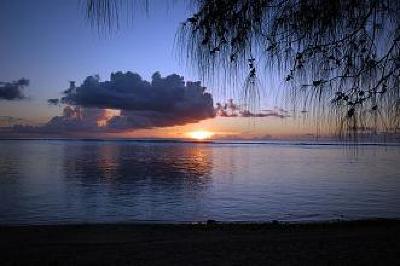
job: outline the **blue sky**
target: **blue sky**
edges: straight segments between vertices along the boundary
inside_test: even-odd
[[[82,1],[76,0],[44,0],[40,1],[22,0],[2,0],[0,4],[0,35],[3,40],[0,44],[0,81],[10,81],[24,77],[30,80],[30,85],[27,89],[27,93],[30,97],[29,101],[8,103],[2,102],[0,109],[1,115],[13,115],[30,119],[44,121],[60,111],[55,107],[48,107],[46,99],[60,97],[60,92],[67,88],[69,80],[75,80],[79,83],[88,75],[99,74],[103,80],[108,79],[111,72],[120,70],[138,72],[144,79],[149,79],[154,72],[158,70],[164,75],[175,73],[183,74],[186,79],[195,79],[179,61],[174,44],[174,38],[180,22],[184,21],[189,12],[186,6],[180,1],[150,1],[149,15],[138,7],[131,22],[123,20],[119,31],[111,34],[102,34],[91,27],[85,19]]]
[[[119,30],[108,34],[91,27],[85,17],[84,0],[1,0],[0,5],[0,35],[3,40],[0,44],[0,81],[12,81],[23,77],[30,80],[30,85],[25,89],[28,99],[17,101],[0,101],[0,116],[12,116],[36,123],[44,123],[53,117],[62,113],[63,106],[49,106],[46,99],[62,97],[61,92],[68,88],[70,79],[76,81],[78,85],[88,76],[98,74],[102,80],[109,80],[111,72],[130,70],[139,74],[148,81],[156,70],[164,76],[174,73],[185,76],[185,80],[199,80],[198,76],[181,62],[175,38],[179,25],[192,13],[186,1],[151,0],[148,15],[143,9],[137,8],[130,20],[125,17],[121,22]],[[300,132],[307,132],[297,127],[293,127],[293,123],[276,117],[266,117],[251,120],[242,118],[213,119],[178,129],[164,128],[158,131],[158,136],[170,132],[172,136],[182,135],[186,131],[206,128],[220,132],[221,136],[232,135],[261,137],[272,134],[280,134],[284,131],[293,133],[293,128]],[[232,95],[218,94],[218,89],[210,87],[207,89],[213,94],[214,102],[227,101]],[[262,108],[273,108],[275,98],[270,97],[267,104],[262,104]],[[263,82],[270,86],[277,82]],[[150,134],[146,130],[144,135]]]

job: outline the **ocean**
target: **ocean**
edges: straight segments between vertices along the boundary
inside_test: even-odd
[[[227,222],[300,221],[320,221],[340,219],[400,218],[400,146],[395,144],[375,144],[345,145],[335,142],[261,141],[218,141],[202,143],[178,141],[132,140],[0,140],[0,224],[63,224],[80,223],[193,222],[215,220]]]

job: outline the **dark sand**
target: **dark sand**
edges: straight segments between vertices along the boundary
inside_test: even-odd
[[[400,221],[382,220],[380,221],[366,221],[308,224],[242,224],[182,225],[66,225],[44,226],[0,226],[1,258],[0,265],[194,265],[400,265]]]

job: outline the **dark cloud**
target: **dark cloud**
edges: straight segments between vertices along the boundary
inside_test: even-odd
[[[13,131],[21,133],[37,133],[41,134],[50,133],[61,133],[76,132],[74,133],[83,132],[89,132],[93,133],[98,132],[106,132],[111,129],[107,126],[107,122],[112,116],[113,110],[90,108],[85,108],[78,106],[65,106],[62,115],[53,117],[52,119],[42,126],[21,125],[17,125],[13,126]]]
[[[192,123],[200,121],[214,116],[213,115],[210,110],[200,108],[194,111],[189,109],[176,112],[170,112],[148,111],[122,111],[120,116],[115,116],[110,119],[108,126],[113,129],[136,128],[166,127],[184,125],[188,123]]]
[[[24,87],[29,85],[29,80],[23,78],[21,79],[16,81],[8,82],[0,82],[0,99],[7,100],[15,100],[24,99],[25,97],[23,89]]]
[[[202,87],[199,82],[185,82],[183,77],[175,74],[169,75],[164,78],[157,72],[153,74],[151,83],[142,79],[140,75],[130,72],[124,73],[118,72],[111,74],[110,81],[100,82],[98,76],[91,76],[87,77],[80,87],[75,87],[73,82],[69,89],[65,91],[65,97],[61,98],[63,103],[88,107],[114,109],[134,111],[148,111],[173,113],[192,112],[196,112],[200,109],[208,109],[209,112],[213,113],[212,99],[210,94],[204,92],[206,87]]]
[[[56,98],[54,99],[48,99],[47,102],[48,104],[53,105],[58,105],[60,102],[60,100]]]
[[[274,109],[268,110],[261,110],[261,112],[251,112],[250,110],[243,108],[239,105],[233,102],[233,99],[229,99],[227,103],[223,104],[219,103],[216,103],[216,107],[215,111],[217,116],[226,117],[274,117],[283,118],[290,117],[289,112],[283,108],[279,108],[275,105]]]
[[[69,88],[64,91],[64,96],[60,99],[49,99],[47,103],[55,105],[60,103],[68,105],[64,108],[63,115],[54,117],[40,130],[51,131],[119,131],[129,129],[133,129],[174,126],[197,122],[206,119],[214,117],[215,113],[211,94],[205,92],[206,88],[201,86],[201,82],[185,82],[183,77],[175,74],[163,77],[157,72],[153,74],[151,82],[143,80],[140,75],[130,72],[119,72],[111,74],[110,81],[100,81],[99,76],[88,76],[80,86],[75,86],[75,82],[71,82]]]

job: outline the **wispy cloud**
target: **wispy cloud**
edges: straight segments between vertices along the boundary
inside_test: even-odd
[[[217,116],[224,117],[232,117],[230,118],[237,117],[275,117],[282,118],[290,117],[289,112],[282,108],[278,108],[276,105],[273,109],[261,110],[258,112],[253,112],[243,107],[238,104],[234,103],[233,99],[229,99],[226,103],[222,104],[220,103],[216,103],[216,109],[215,107],[216,114]]]

